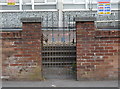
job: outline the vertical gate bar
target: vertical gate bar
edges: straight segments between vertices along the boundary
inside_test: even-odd
[[[47,41],[46,41],[48,45],[48,40],[49,42],[48,37],[48,29],[49,31],[48,26],[48,11],[47,14],[47,18],[46,16],[47,20]]]
[[[63,14],[63,47],[65,44],[65,30],[64,27],[65,29],[65,24],[64,15],[64,11]]]
[[[64,66],[64,71],[67,71],[65,72],[66,74],[66,78],[68,76],[67,63],[67,55],[65,55],[64,63],[65,61]],[[68,47],[66,46],[68,46],[67,41],[68,36],[67,38],[68,34],[66,37],[66,44],[64,48],[65,51],[68,51]],[[65,33],[69,33],[68,32],[66,26],[64,28],[66,29],[65,32]],[[68,20],[66,17],[65,21],[65,25],[68,21]],[[64,17],[65,19],[65,14]],[[68,25],[68,24],[67,23],[67,25]]]
[[[76,74],[76,50],[75,52],[76,44],[75,42],[76,38],[76,34],[75,36],[76,32],[75,34],[76,30],[76,29],[75,25],[76,27],[75,16],[73,16],[73,40],[74,38],[73,43],[75,53],[74,54],[75,58],[74,59],[74,63],[72,67],[73,76],[71,77],[75,78]]]
[[[45,65],[44,67],[43,56],[43,47],[42,50],[42,69],[43,67],[42,71],[42,75],[44,75],[44,69]],[[42,26],[42,30],[43,28],[43,24],[42,24],[43,23],[43,19],[42,15],[40,17],[42,18],[42,22],[41,24]]]
[[[72,21],[73,19],[72,23],[73,21],[73,26],[72,24],[73,28],[72,26],[73,34],[73,41],[72,42],[74,47],[75,40],[74,36],[74,17],[73,15]]]
[[[59,33],[60,27],[58,27],[58,36],[57,34],[58,38],[57,41],[58,39],[57,45],[59,45],[59,38],[60,34]]]
[[[71,26],[71,43],[72,45],[70,46],[74,46],[74,16],[71,16],[71,23],[72,21]],[[72,79],[73,74],[72,73],[72,69],[74,62],[74,58],[70,58],[70,63],[71,67],[70,72],[70,76]],[[71,54],[72,56],[73,54],[70,50]],[[71,49],[73,50],[72,47]]]
[[[53,12],[52,13],[52,19],[51,17],[52,25],[51,27],[52,31],[52,42],[51,51],[53,51]],[[50,65],[51,63],[51,68],[53,68],[53,52],[51,54],[52,58],[51,56],[51,62]],[[51,72],[53,76],[54,72],[53,74],[54,71],[52,70]]]
[[[61,51],[65,50],[64,49],[65,43],[65,22],[64,11],[63,13],[63,28],[62,26],[63,30],[62,28],[63,32],[63,36],[61,40],[63,40],[63,46]],[[62,60],[61,58],[62,62],[61,63],[61,69],[63,73],[64,70],[64,64],[63,66],[64,62],[64,58],[62,56]],[[62,55],[62,54],[61,53],[61,55]],[[62,77],[63,77],[63,76],[62,75]]]
[[[70,48],[71,50],[70,45],[71,47],[70,42],[70,38],[71,34],[70,27],[71,23],[70,25],[71,18],[70,17],[71,17],[69,12],[69,58],[70,58]],[[71,67],[69,63],[68,64],[69,68],[68,66],[69,69],[68,74],[70,77],[70,69],[71,71],[70,67]],[[69,62],[70,59],[67,60]]]
[[[56,37],[58,41],[56,45],[60,44],[59,43],[59,24],[58,20],[60,19],[56,20],[57,25],[58,24],[57,28],[58,26],[58,32],[57,30],[58,33]],[[59,17],[59,12],[58,15]],[[58,22],[58,23],[57,24],[57,22]]]
[[[69,15],[69,28],[68,26],[69,34],[69,48],[70,46],[70,12]]]
[[[53,11],[52,14],[52,47],[53,45],[53,35],[54,37],[53,32]]]
[[[48,11],[47,13],[47,20],[46,18],[47,22],[47,32],[48,30],[48,22],[49,24],[48,19]],[[46,63],[48,69],[49,67],[49,58],[47,58],[47,65]],[[49,51],[48,53],[47,51],[47,56],[49,55]],[[47,40],[48,38],[48,32],[47,34]],[[48,47],[46,47],[47,50],[48,51]],[[49,70],[46,71],[47,72],[48,71],[49,74]],[[48,45],[48,42],[47,43]]]
[[[60,61],[59,58],[56,57],[56,69],[58,69],[58,72],[56,72],[56,77],[58,77],[57,74],[59,72],[59,63],[57,63],[58,62]],[[56,46],[56,51],[58,51],[57,48],[60,44],[59,44],[59,37],[60,37],[60,28],[58,24],[58,41]],[[58,54],[59,54],[59,52],[56,53],[56,56],[59,56]],[[59,12],[58,15],[59,15]],[[58,22],[59,22],[59,21]],[[58,23],[59,24],[59,23]]]

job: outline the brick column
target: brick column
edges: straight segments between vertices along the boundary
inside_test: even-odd
[[[31,17],[33,18],[22,18],[21,20],[23,25],[22,30],[23,28],[22,35],[22,46],[21,44],[22,55],[16,55],[22,57],[23,62],[26,67],[27,65],[27,70],[26,70],[28,73],[28,80],[41,80],[42,78],[41,68],[42,66],[41,67],[42,63],[42,52],[41,54],[42,50],[42,37],[41,22],[41,18],[35,18]],[[30,77],[29,75],[30,73]]]
[[[118,68],[119,50],[119,44],[118,46],[119,40],[119,31],[112,31],[96,30],[94,24],[95,18],[76,18],[76,27],[77,33],[76,31],[77,41],[76,39],[77,45],[76,43],[77,51],[77,80],[103,80],[114,79],[118,79]]]
[[[42,37],[41,22],[41,18],[22,18],[21,20],[23,25],[22,28],[23,29],[22,32],[10,32],[2,33],[2,37],[3,42],[2,45],[3,49],[2,56],[3,54],[2,60],[3,60],[2,64],[3,68],[3,76],[7,77],[7,79],[12,80],[42,80],[42,61]]]
[[[76,32],[77,30],[76,35],[76,40],[77,44],[76,45],[77,57],[76,61],[77,59],[77,80],[82,80],[82,79],[84,80],[88,77],[87,72],[88,71],[92,70],[90,69],[94,67],[93,65],[90,65],[90,63],[86,61],[95,61],[90,59],[92,59],[92,56],[90,56],[95,54],[91,54],[88,49],[93,49],[91,45],[89,44],[93,42],[94,44],[94,38],[93,40],[94,36],[95,27],[94,24],[95,18],[90,17],[92,18],[90,18],[78,18],[74,19],[76,20]]]

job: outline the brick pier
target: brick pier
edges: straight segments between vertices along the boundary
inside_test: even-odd
[[[94,25],[95,18],[76,18],[76,30],[77,42],[76,46],[77,54],[77,80],[96,80],[113,79],[118,79],[118,65],[119,53],[120,31],[111,30],[107,31],[103,30],[97,30],[95,27],[95,23]]]
[[[41,18],[22,18],[21,21],[23,25],[22,27],[22,31],[20,32],[2,32],[2,40],[3,46],[2,44],[3,52],[3,59],[2,57],[3,63],[3,76],[9,76],[9,79],[12,80],[42,80],[42,67],[41,69],[42,58],[41,54],[42,50],[42,37],[41,22]]]

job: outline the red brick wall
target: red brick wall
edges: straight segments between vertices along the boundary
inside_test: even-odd
[[[16,62],[16,58],[13,56],[20,53],[14,49],[19,46],[14,44],[16,43],[15,42],[22,40],[21,39],[21,32],[2,32],[0,33],[2,38],[0,40],[2,40],[2,75],[5,76],[9,76],[13,78],[17,77],[15,76],[17,75],[14,75],[17,70],[18,69],[14,70],[13,70],[12,66],[11,68],[10,65],[12,62],[14,62],[12,63]]]
[[[77,22],[76,26],[77,48],[77,80],[85,80],[85,79],[89,80],[93,80],[112,79],[117,79],[118,77],[118,64],[119,40],[120,31],[99,31],[95,29],[94,22]],[[2,52],[3,76],[7,76],[11,77],[8,79],[17,80],[42,80],[41,67],[42,60],[41,56],[42,44],[43,39],[42,38],[41,23],[25,23],[27,22],[23,23],[23,28],[22,32],[2,32],[2,46],[3,50]]]
[[[113,79],[117,79],[118,77],[118,56],[119,50],[118,45],[120,37],[119,38],[120,32],[120,31],[99,31],[95,29],[94,22],[82,22],[78,21],[76,24],[76,28],[77,32],[76,34],[77,44],[76,43],[77,47],[77,80],[96,80]]]
[[[42,48],[42,38],[41,23],[32,23],[27,22],[23,23],[23,28],[22,32],[2,32],[2,44],[3,52],[2,50],[3,70],[3,76],[9,76],[11,80],[42,80],[41,65],[42,58],[41,54]]]

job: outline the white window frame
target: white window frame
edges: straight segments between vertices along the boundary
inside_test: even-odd
[[[19,10],[22,10],[22,0],[19,0]]]
[[[34,0],[31,0],[32,6],[32,10],[34,10],[34,5],[35,7],[34,3]]]

